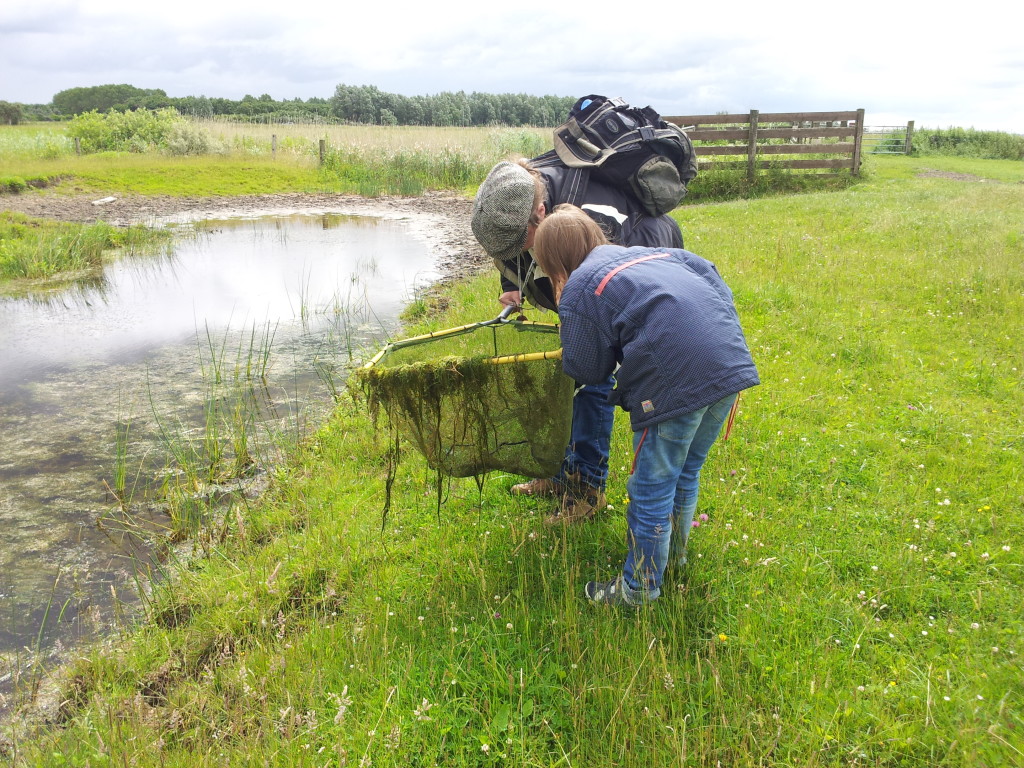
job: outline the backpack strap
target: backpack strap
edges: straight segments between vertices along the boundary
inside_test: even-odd
[[[571,204],[577,207],[581,207],[586,198],[590,177],[590,168],[569,168],[563,187],[563,196],[565,199],[561,202]]]
[[[554,150],[549,151],[529,161],[529,165],[534,168],[557,167],[564,168],[566,172],[562,185],[560,199],[555,200],[555,204],[567,203],[580,208],[585,203],[590,177],[590,168],[581,167],[575,168],[567,167]]]

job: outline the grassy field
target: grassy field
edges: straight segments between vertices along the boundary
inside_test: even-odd
[[[31,183],[54,183],[61,193],[102,194],[163,194],[181,196],[241,195],[280,192],[326,192],[372,194],[415,194],[427,189],[462,189],[480,181],[495,161],[511,155],[532,156],[550,148],[550,131],[526,128],[455,128],[306,125],[265,125],[197,120],[193,127],[208,137],[211,153],[198,156],[178,156],[156,152],[103,152],[78,156],[63,124],[38,124],[0,127],[0,190],[22,190]],[[320,139],[327,140],[325,162],[320,166]],[[400,188],[398,175],[404,182],[409,188]]]
[[[53,186],[58,193],[95,195],[160,194],[179,196],[208,196],[290,192],[354,193],[366,196],[419,194],[427,190],[458,190],[471,193],[496,161],[513,157],[533,157],[551,148],[550,130],[527,128],[440,128],[409,126],[266,125],[211,121],[188,122],[188,130],[200,133],[207,151],[199,155],[176,155],[169,151],[123,152],[106,151],[77,156],[65,125],[0,126],[0,191],[23,191],[32,186]],[[755,197],[812,189],[841,189],[852,183],[849,173],[818,175],[774,171],[760,175],[755,183],[748,185],[744,171],[706,170],[689,186],[688,201],[701,201]],[[326,141],[323,163],[320,159],[320,140]]]
[[[587,579],[613,577],[624,558],[624,490],[629,457],[627,421],[617,419],[609,494],[615,508],[595,522],[568,529],[545,527],[546,504],[508,496],[514,477],[491,474],[481,489],[470,479],[446,485],[439,510],[431,473],[411,449],[403,456],[386,525],[381,526],[385,446],[358,401],[345,397],[330,422],[276,476],[271,491],[259,503],[234,509],[206,535],[208,556],[188,563],[147,602],[147,620],[104,649],[90,651],[63,673],[60,724],[33,734],[12,733],[5,751],[13,765],[445,766],[1007,766],[1024,764],[1024,247],[1024,170],[1020,163],[872,158],[867,180],[843,191],[691,206],[676,211],[690,249],[714,261],[732,289],[764,384],[744,395],[733,436],[714,450],[702,478],[701,511],[710,518],[694,531],[688,571],[651,608],[632,614],[587,605],[581,591]],[[449,288],[450,306],[442,316],[420,317],[410,333],[494,316],[497,279],[488,276]],[[986,182],[918,176],[926,168],[977,175]]]

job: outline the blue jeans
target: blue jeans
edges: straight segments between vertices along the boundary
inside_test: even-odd
[[[659,596],[665,570],[671,557],[684,559],[687,539],[697,504],[700,471],[737,396],[732,394],[707,407],[679,416],[646,429],[634,432],[634,469],[627,483],[628,497],[628,554],[623,570],[624,593],[634,601],[653,600]]]
[[[604,490],[607,481],[611,434],[614,420],[615,406],[607,401],[615,383],[614,377],[610,377],[599,385],[587,385],[574,396],[570,442],[566,449],[561,469],[555,479],[559,482],[564,482],[568,474],[578,474],[584,484]]]

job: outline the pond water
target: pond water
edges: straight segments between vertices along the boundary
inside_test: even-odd
[[[352,352],[379,341],[396,329],[398,312],[420,288],[437,278],[432,253],[398,220],[318,214],[209,221],[189,227],[166,255],[125,259],[108,266],[100,277],[56,294],[0,299],[0,697],[30,665],[121,623],[138,599],[135,574],[156,557],[150,533],[173,526],[164,503],[142,503],[149,480],[162,470],[164,479],[181,475],[168,454],[205,445],[211,430],[226,440],[229,408],[211,414],[210,403],[224,402],[222,387],[242,383],[249,403],[243,433],[257,462],[245,472],[253,484],[259,479],[256,467],[285,441],[297,439],[328,410]],[[133,503],[120,506],[114,492]]]

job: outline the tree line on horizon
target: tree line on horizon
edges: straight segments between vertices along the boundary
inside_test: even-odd
[[[68,88],[54,95],[50,104],[31,105],[0,102],[0,122],[11,123],[67,119],[88,112],[131,111],[141,109],[153,110],[172,107],[184,115],[201,118],[219,118],[266,122],[330,122],[387,125],[463,126],[508,125],[556,126],[564,120],[576,97],[503,93],[497,94],[462,91],[410,96],[386,92],[376,87],[339,84],[331,98],[320,98],[275,100],[268,93],[258,96],[246,95],[240,100],[202,96],[169,97],[163,89],[145,89],[126,84]]]

